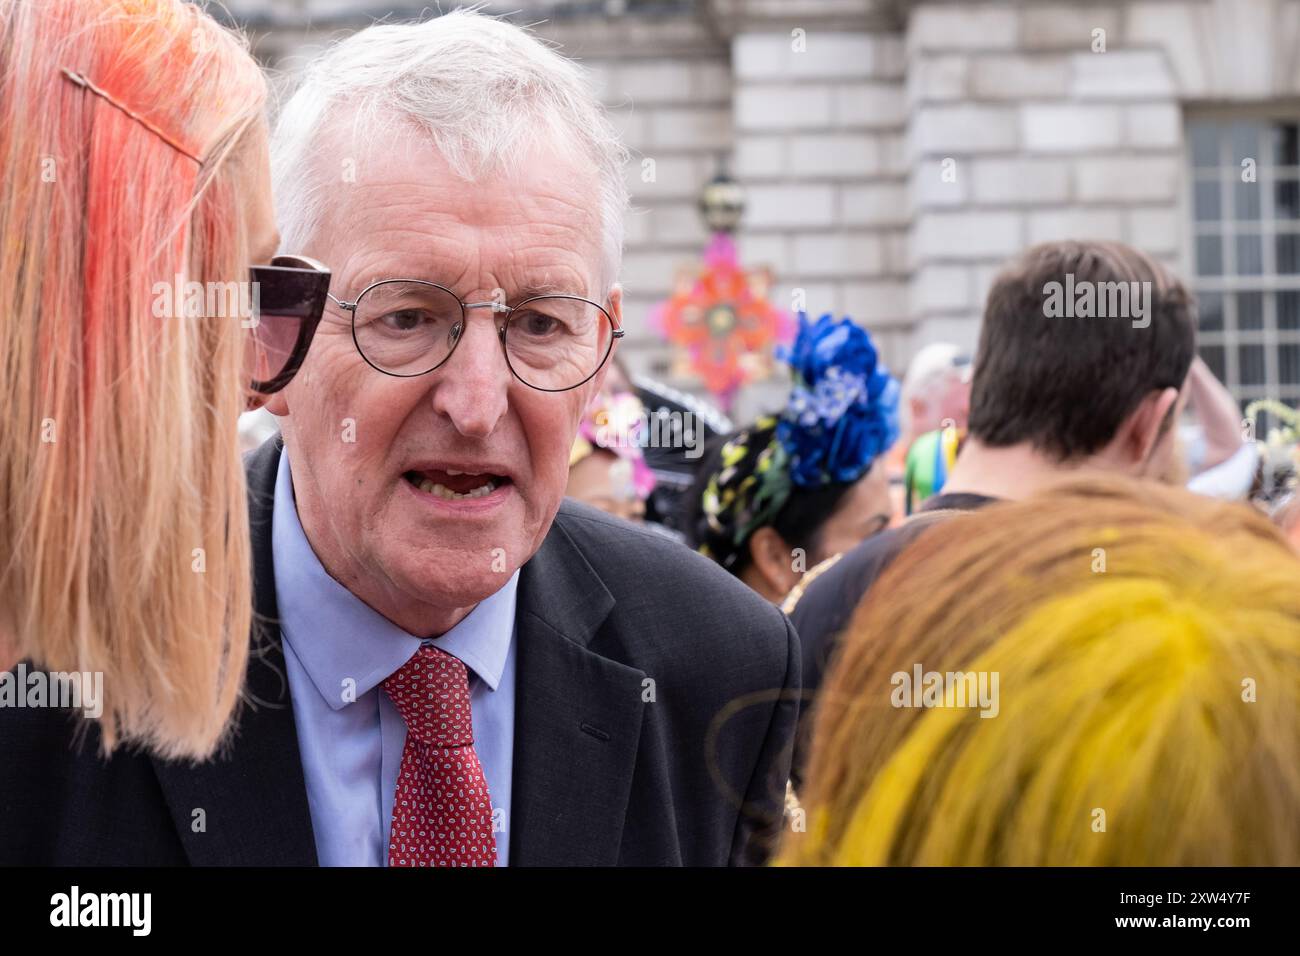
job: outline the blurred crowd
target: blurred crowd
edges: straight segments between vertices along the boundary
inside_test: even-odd
[[[1119,243],[1077,241],[1036,246],[1006,265],[989,294],[976,354],[942,342],[918,350],[899,384],[879,362],[869,332],[846,318],[801,319],[797,342],[783,353],[795,382],[785,408],[714,437],[663,525],[791,615],[802,644],[804,693],[787,824],[809,809],[820,817],[810,835],[790,834],[784,860],[822,864],[1206,864],[1294,862],[1298,857],[1295,694],[1300,685],[1296,435],[1275,427],[1266,440],[1195,352],[1195,301],[1180,281],[1142,252]],[[1074,283],[1150,289],[1150,325],[1124,317],[1049,317],[1043,291],[1069,276]],[[995,681],[1009,702],[993,712],[952,710],[953,690],[940,686],[919,712],[890,692],[920,674]],[[639,450],[622,445],[605,450],[611,474]],[[656,402],[644,389],[617,400]],[[1094,839],[1109,826],[1119,839]]]

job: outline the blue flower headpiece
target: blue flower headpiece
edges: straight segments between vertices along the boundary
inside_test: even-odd
[[[837,321],[828,313],[813,323],[801,312],[798,335],[791,348],[778,350],[778,357],[792,365],[794,389],[780,417],[764,417],[732,436],[723,448],[719,471],[712,476],[702,497],[703,524],[699,530],[700,550],[729,567],[752,532],[773,522],[795,487],[812,488],[857,481],[898,438],[899,384],[880,363],[869,333],[846,317]]]
[[[795,376],[794,390],[777,426],[776,436],[788,456],[791,481],[799,487],[812,487],[856,481],[898,438],[899,384],[883,366],[868,332],[846,317],[836,321],[829,312],[812,324],[801,312],[797,338],[791,348],[779,350],[777,355],[791,365]]]

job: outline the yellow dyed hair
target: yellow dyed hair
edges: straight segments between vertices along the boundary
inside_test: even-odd
[[[808,832],[788,836],[779,862],[806,865],[1297,865],[1300,855],[1300,563],[1281,535],[1250,507],[1212,501],[1176,488],[1118,479],[1071,483],[1023,503],[997,505],[939,523],[898,558],[858,608],[818,702],[810,767],[802,796]],[[926,671],[999,673],[998,716],[981,718],[979,707],[913,708],[892,706],[893,675],[917,664]]]

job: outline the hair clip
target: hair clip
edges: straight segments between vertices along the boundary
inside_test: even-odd
[[[193,160],[201,166],[203,161],[150,121],[116,100],[113,96],[90,81],[84,74],[78,73],[65,67],[61,70],[67,79],[97,95],[142,125],[184,155]]]

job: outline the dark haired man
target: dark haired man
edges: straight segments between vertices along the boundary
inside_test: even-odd
[[[874,581],[906,546],[943,514],[1026,497],[1064,478],[1105,471],[1156,477],[1168,473],[1174,450],[1173,422],[1182,404],[1180,394],[1194,356],[1194,303],[1186,288],[1151,258],[1131,247],[1115,242],[1070,241],[1042,244],[1026,251],[1001,271],[988,296],[975,362],[967,439],[943,489],[908,523],[870,539],[820,570],[787,606],[802,644],[804,687],[813,692],[820,684],[837,637]],[[806,751],[810,707],[801,712],[796,771]]]

